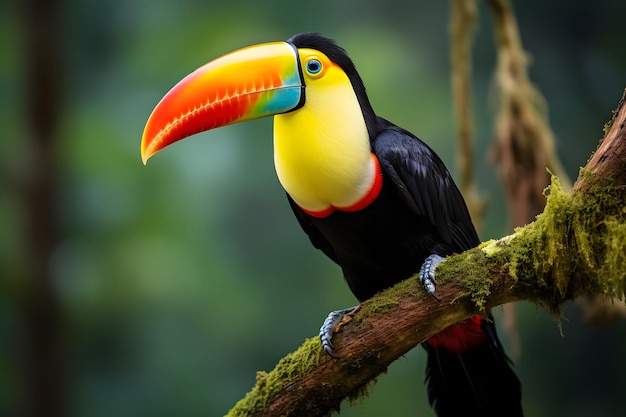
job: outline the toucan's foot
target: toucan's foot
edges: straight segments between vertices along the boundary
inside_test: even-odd
[[[330,356],[336,359],[340,358],[333,353],[334,346],[332,340],[333,335],[338,325],[348,316],[350,316],[355,313],[360,309],[360,304],[358,306],[331,312],[324,321],[319,332],[320,341],[325,352]]]
[[[419,272],[419,278],[420,282],[424,287],[427,292],[434,298],[438,301],[442,301],[435,293],[436,284],[435,275],[435,270],[438,265],[445,261],[445,258],[435,254],[431,254],[433,255],[428,256],[422,265]]]

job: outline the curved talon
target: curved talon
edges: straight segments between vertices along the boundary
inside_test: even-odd
[[[439,264],[445,261],[445,258],[435,254],[431,254],[433,255],[428,256],[422,265],[419,272],[419,282],[423,285],[425,290],[437,301],[442,301],[435,293],[435,289],[437,284],[435,277],[435,270]]]
[[[334,359],[339,359],[339,356],[335,355],[333,350],[334,346],[332,342],[332,338],[336,327],[343,320],[345,316],[356,311],[359,306],[331,312],[324,321],[319,332],[320,341],[325,352]]]

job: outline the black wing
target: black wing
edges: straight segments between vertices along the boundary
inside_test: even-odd
[[[303,230],[307,235],[315,248],[320,250],[327,256],[336,263],[338,262],[335,252],[325,236],[321,232],[318,228],[313,225],[313,219],[303,211],[287,193],[287,198],[297,220]]]
[[[379,122],[382,129],[372,143],[373,151],[379,160],[384,175],[392,181],[401,197],[417,215],[427,219],[436,229],[442,242],[453,247],[455,251],[462,251],[475,247],[480,241],[473,225],[464,200],[447,169],[436,153],[423,142],[409,132],[379,117]]]

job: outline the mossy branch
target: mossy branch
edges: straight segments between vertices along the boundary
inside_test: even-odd
[[[626,110],[623,96],[613,118],[605,130],[606,136],[581,173],[571,192],[564,192],[555,176],[546,191],[547,202],[544,212],[532,223],[499,240],[486,242],[474,249],[451,257],[437,269],[439,303],[423,292],[415,278],[407,280],[367,301],[349,323],[344,324],[335,336],[336,353],[342,357],[334,360],[323,352],[317,337],[310,338],[296,351],[284,357],[270,373],[258,372],[256,386],[230,412],[228,416],[324,416],[338,409],[342,400],[355,398],[364,393],[368,385],[394,361],[426,339],[450,325],[503,303],[530,299],[557,314],[565,302],[583,295],[597,295],[624,300],[626,281]]]

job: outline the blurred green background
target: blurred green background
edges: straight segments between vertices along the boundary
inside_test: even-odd
[[[25,370],[40,363],[24,348],[30,329],[25,317],[23,271],[39,265],[50,280],[50,292],[58,302],[58,326],[47,327],[45,320],[36,331],[51,331],[58,350],[50,375],[60,411],[42,415],[91,416],[221,416],[253,386],[256,370],[270,370],[280,358],[314,335],[328,311],[356,304],[337,267],[311,246],[290,212],[272,166],[271,119],[219,129],[176,145],[142,165],[138,150],[144,123],[161,96],[180,78],[214,57],[246,45],[285,39],[300,31],[317,31],[337,40],[351,55],[364,80],[376,112],[415,133],[432,146],[456,174],[451,99],[448,24],[450,3],[442,1],[319,0],[315,2],[162,0],[52,1],[50,7],[58,12],[57,50],[49,51],[61,66],[41,69],[58,77],[62,93],[54,97],[59,119],[53,152],[57,162],[52,209],[43,214],[55,227],[50,257],[32,258],[25,232],[28,222],[21,190],[25,173],[41,168],[31,159],[29,89],[33,82],[28,67],[26,34],[39,30],[24,19],[28,2],[8,1],[0,5],[0,416],[27,415],[28,403],[37,402]],[[626,2],[528,0],[515,3],[523,43],[531,58],[530,76],[546,97],[560,158],[572,179],[594,149],[625,84]],[[581,308],[573,304],[564,309],[561,334],[555,319],[531,303],[520,303],[516,310],[522,350],[514,359],[524,387],[524,403],[528,416],[619,416],[626,410],[626,338],[623,321],[607,328],[585,325]],[[478,185],[489,201],[481,237],[485,239],[510,233],[502,191],[486,154],[492,134],[492,77],[495,61],[490,18],[482,2],[474,52],[475,66],[473,80]],[[342,416],[431,416],[423,386],[425,353],[419,347],[393,365],[372,389],[370,399],[342,406]]]

